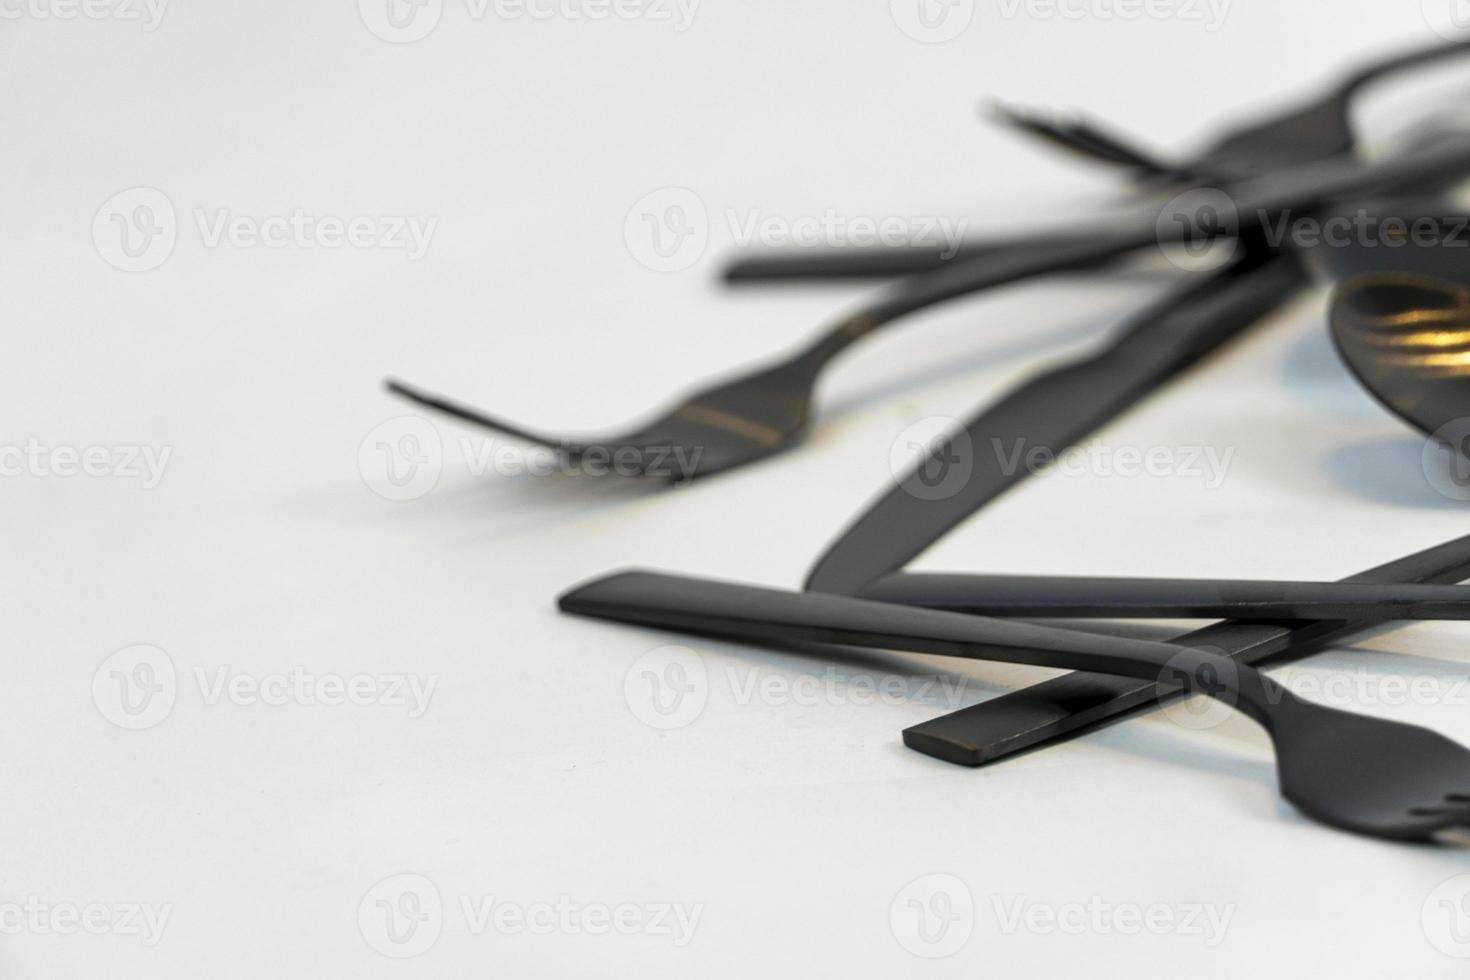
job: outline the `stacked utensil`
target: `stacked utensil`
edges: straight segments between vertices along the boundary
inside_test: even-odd
[[[1363,160],[1349,114],[1355,97],[1381,80],[1470,53],[1469,41],[1395,55],[1351,72],[1325,95],[1225,135],[1196,158],[1173,163],[1094,121],[1001,109],[997,118],[1018,130],[1128,173],[1136,184],[1158,196],[1192,188],[1225,196],[1233,219],[1210,227],[1163,220],[1159,207],[1147,206],[1060,233],[968,242],[952,255],[920,249],[867,249],[741,259],[725,273],[730,282],[898,277],[876,300],[841,318],[790,357],[699,391],[634,432],[568,440],[536,432],[394,380],[389,388],[424,405],[577,458],[595,452],[632,460],[677,457],[693,463],[681,476],[702,478],[797,447],[811,423],[815,383],[837,356],[875,331],[935,305],[1040,275],[1093,268],[1175,240],[1231,239],[1234,259],[1189,280],[1132,318],[1102,349],[1045,370],[979,409],[961,428],[940,440],[847,528],[817,561],[800,593],[651,572],[621,572],[581,586],[560,598],[568,613],[750,642],[870,647],[1068,668],[1078,671],[908,729],[905,744],[944,760],[982,765],[1185,694],[1203,694],[1239,709],[1267,729],[1275,746],[1282,794],[1305,814],[1349,831],[1396,839],[1434,839],[1470,826],[1470,751],[1430,731],[1310,704],[1264,676],[1256,665],[1294,659],[1373,624],[1392,619],[1470,619],[1470,554],[1470,535],[1337,582],[1223,581],[911,573],[903,568],[952,529],[1032,474],[974,449],[998,441],[1045,448],[1052,458],[1210,355],[1309,285],[1314,267],[1340,282],[1330,321],[1333,338],[1352,372],[1385,406],[1427,434],[1470,415],[1470,256],[1419,243],[1405,249],[1309,248],[1267,233],[1276,219],[1368,208],[1384,235],[1413,219],[1441,230],[1461,220],[1440,195],[1470,175],[1470,132],[1438,132],[1385,158]],[[1208,617],[1223,621],[1161,644],[996,617],[1058,618]],[[946,470],[962,474],[939,494],[932,488]]]

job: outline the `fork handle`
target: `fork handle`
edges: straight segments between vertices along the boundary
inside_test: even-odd
[[[1000,617],[1208,618],[1250,620],[1470,620],[1470,587],[1455,585],[1098,577],[940,573],[895,573],[879,579],[854,593],[867,599]]]
[[[1082,241],[1038,253],[1026,252],[964,262],[907,279],[871,305],[844,318],[810,343],[798,357],[813,375],[830,360],[871,333],[907,315],[985,289],[1093,263],[1156,243],[1185,240],[1195,230],[1191,222],[1159,220],[1166,214],[1147,211],[1119,223],[1096,223],[1075,234]],[[1250,232],[1281,211],[1318,209],[1339,198],[1423,184],[1463,175],[1470,170],[1470,137],[1459,137],[1407,155],[1364,164],[1355,160],[1338,160],[1292,168],[1258,180],[1226,186],[1239,233]]]
[[[821,593],[793,592],[648,571],[625,571],[580,586],[560,597],[559,606],[564,612],[703,635],[779,645],[804,642],[885,649],[1115,674],[1151,681],[1211,697],[1241,709],[1270,731],[1275,706],[1298,699],[1264,675],[1215,651],[1144,640],[1105,636],[980,616],[925,609]]]
[[[777,251],[766,254],[738,257],[725,268],[723,278],[726,283],[735,284],[793,281],[892,278],[928,272],[953,265],[980,260],[992,261],[1002,256],[1030,254],[1042,261],[1060,248],[1082,244],[1084,239],[1064,233],[1046,234],[968,240],[952,246],[848,247],[821,250]],[[1115,256],[1105,256],[1080,267],[1087,268],[1113,262]]]

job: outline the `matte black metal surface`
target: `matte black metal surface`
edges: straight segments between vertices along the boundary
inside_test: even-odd
[[[986,289],[1089,264],[1161,242],[1183,241],[1200,233],[1193,222],[1164,220],[1168,214],[1151,210],[1114,222],[1100,222],[1067,233],[1082,240],[1048,251],[998,255],[993,259],[974,260],[909,278],[857,312],[839,320],[791,356],[702,389],[646,424],[629,432],[598,439],[559,438],[505,422],[480,411],[392,380],[390,389],[415,401],[514,436],[547,444],[573,457],[598,456],[628,464],[606,468],[605,473],[667,476],[677,482],[730,469],[788,449],[801,439],[807,426],[818,376],[833,359],[860,340],[914,313]],[[1247,237],[1275,214],[1289,210],[1311,211],[1347,196],[1441,180],[1470,171],[1470,136],[1461,136],[1404,156],[1365,164],[1337,161],[1280,171],[1246,185],[1231,186],[1235,226]],[[686,465],[656,474],[649,463],[685,459]],[[1227,236],[1228,227],[1209,229],[1211,236]]]
[[[1411,252],[1436,261],[1424,263],[1426,272],[1376,272],[1355,276],[1339,285],[1329,314],[1330,331],[1339,354],[1361,383],[1384,406],[1426,434],[1439,434],[1463,454],[1470,445],[1470,285],[1470,252],[1453,256],[1459,259],[1458,281],[1433,277],[1428,272],[1443,264],[1449,248]]]
[[[851,526],[817,562],[805,583],[809,590],[853,594],[875,580],[896,571],[985,504],[1029,477],[1030,468],[1006,466],[1006,449],[1019,445],[1060,451],[1117,416],[1149,392],[1250,325],[1306,284],[1305,275],[1294,258],[1279,257],[1227,269],[1180,289],[1137,316],[1105,350],[1043,373],[1019,386],[969,420],[949,446],[919,463]]]
[[[963,709],[907,729],[903,736],[908,747],[961,765],[978,766],[1121,719],[1142,708],[1156,705],[1161,693],[1155,685],[1089,673],[1072,673]],[[1357,633],[1374,623],[1320,620],[1273,623],[1225,622],[1186,634],[1172,641],[1182,645],[1209,647],[1249,664],[1293,661],[1309,654],[1324,643]],[[1388,563],[1344,580],[1353,583],[1454,583],[1470,578],[1470,535]]]
[[[865,586],[856,595],[879,601],[998,617],[1187,618],[1264,620],[1470,620],[1470,586],[1422,584],[1374,584],[1319,582],[964,574],[959,573],[895,573]]]
[[[559,600],[563,611],[611,620],[763,643],[809,642],[889,649],[1053,667],[1096,669],[1213,697],[1249,715],[1268,731],[1275,747],[1282,794],[1310,817],[1355,832],[1398,839],[1428,839],[1440,830],[1470,823],[1470,751],[1432,732],[1406,724],[1357,715],[1301,700],[1254,669],[1213,651],[838,596],[776,590],[652,572],[631,571],[612,575],[569,591]]]
[[[1130,169],[1138,176],[1158,178],[1175,187],[1189,181],[1238,179],[1347,154],[1355,144],[1350,115],[1352,100],[1360,91],[1390,75],[1470,54],[1470,42],[1447,42],[1414,49],[1359,66],[1321,96],[1272,113],[1219,136],[1193,159],[1172,163],[1087,119],[1061,121],[1002,105],[995,106],[997,117],[1007,124],[1097,161]],[[726,270],[725,277],[730,283],[825,278],[861,278],[905,275],[951,264],[959,258],[939,248],[836,250],[821,253],[785,252],[738,258]],[[990,243],[965,243],[961,251],[974,250],[973,258],[985,257]]]
[[[1003,255],[1031,254],[1039,260],[1059,249],[1085,245],[1084,238],[1063,234],[1047,236],[1020,236],[964,241],[955,246],[894,246],[852,247],[802,251],[794,254],[780,251],[739,257],[723,271],[723,280],[732,284],[792,281],[892,278],[932,271],[939,268],[980,260],[992,260]],[[1087,268],[1115,261],[1115,256],[1105,256],[1095,261],[1081,264],[1076,268]]]

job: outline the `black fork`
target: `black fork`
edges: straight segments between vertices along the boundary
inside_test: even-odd
[[[1209,650],[1096,635],[1014,622],[817,593],[790,592],[659,573],[634,571],[614,574],[575,589],[562,597],[559,606],[566,612],[693,633],[784,645],[794,642],[830,643],[1111,673],[1153,681],[1214,698],[1244,712],[1267,730],[1275,747],[1281,794],[1303,813],[1326,824],[1365,835],[1404,840],[1429,840],[1470,825],[1470,750],[1434,732],[1411,725],[1354,714],[1305,701],[1253,668]]]

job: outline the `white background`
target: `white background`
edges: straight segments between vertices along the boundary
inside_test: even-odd
[[[950,766],[903,748],[901,728],[1043,678],[1044,671],[891,655],[842,664],[558,616],[555,594],[605,570],[638,564],[795,587],[819,552],[890,479],[891,448],[915,422],[968,412],[1050,359],[1082,350],[1170,281],[1150,272],[1056,279],[945,307],[857,350],[825,379],[816,429],[801,451],[669,493],[607,480],[476,473],[483,433],[455,422],[392,423],[413,411],[378,387],[390,372],[549,430],[613,430],[697,380],[780,351],[865,295],[863,287],[722,290],[716,275],[734,240],[728,216],[963,217],[973,234],[1081,217],[1119,193],[1117,177],[1002,133],[976,114],[984,97],[1087,109],[1165,150],[1183,153],[1219,124],[1319,82],[1354,56],[1435,40],[1416,3],[1233,1],[1219,24],[1204,5],[1125,20],[1114,5],[958,7],[955,38],[928,44],[901,30],[906,4],[700,2],[691,20],[593,19],[563,7],[543,20],[447,0],[412,44],[377,37],[353,2],[172,3],[149,31],[125,9],[62,20],[60,0],[6,0],[0,28],[0,271],[6,336],[0,445],[170,453],[158,484],[123,472],[65,477],[31,462],[3,478],[6,670],[0,690],[0,975],[7,977],[891,976],[1463,976],[1470,917],[1464,853],[1361,840],[1308,822],[1278,799],[1267,738],[1241,718],[1195,733],[1159,714],[980,771]],[[1419,439],[1357,390],[1330,352],[1320,290],[1102,434],[1105,446],[1230,449],[1226,479],[1048,475],[995,505],[925,555],[918,567],[996,571],[1337,578],[1470,531],[1470,520],[1425,480]],[[1470,740],[1463,625],[1389,628],[1299,667],[1299,680],[1351,679],[1350,702]],[[210,243],[206,228],[223,215],[252,222],[297,211],[318,218],[435,219],[429,251]],[[698,908],[693,936],[478,930],[463,911],[489,899],[516,908]],[[641,264],[636,201],[669,186],[692,190],[707,214],[708,245],[688,269],[660,274]],[[409,674],[435,686],[424,712],[393,704],[262,703],[247,687],[296,670],[374,683]],[[61,935],[16,908],[145,905],[170,917],[155,945],[113,918],[104,935]],[[645,682],[669,643],[684,643],[699,712],[680,728],[653,727]],[[176,242],[128,273],[114,216],[147,218],[113,196],[143,186]],[[437,483],[410,501],[387,500],[381,449],[422,428]],[[161,699],[132,731],[116,697],[143,643]],[[407,882],[428,900],[417,938],[397,946],[381,925]],[[1169,935],[1129,934],[1128,909],[1174,917]],[[1048,932],[1043,917],[1090,904],[1116,912]],[[1219,938],[1185,927],[1194,906],[1230,917]],[[950,931],[919,934],[910,901],[943,912]],[[863,704],[863,683],[888,677],[904,696]],[[1396,686],[1424,678],[1431,693],[1403,703]]]

